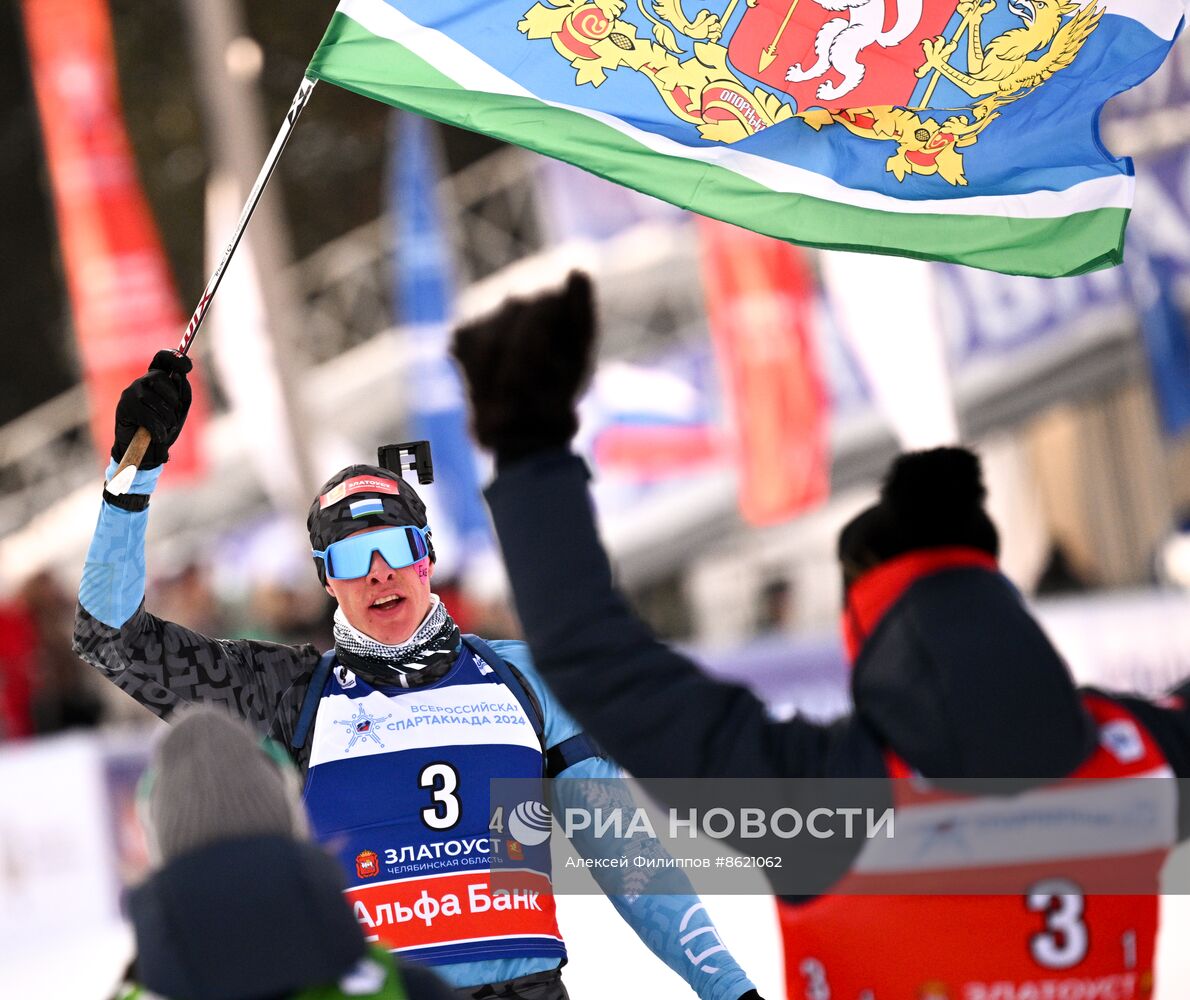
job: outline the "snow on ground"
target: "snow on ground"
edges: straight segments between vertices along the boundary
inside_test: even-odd
[[[666,967],[652,957],[601,895],[560,897],[558,903],[559,920],[572,957],[564,975],[572,1000],[639,1000],[687,1000],[693,995]],[[59,943],[13,955],[0,946],[0,997],[27,1000],[106,1000],[131,952],[131,936],[123,926],[100,929],[72,928]],[[781,971],[780,948],[772,900],[762,896],[719,896],[705,900],[725,942],[754,980],[762,996],[769,1000],[786,998]],[[1190,950],[1184,946],[1190,939],[1190,896],[1163,897],[1163,931],[1159,949],[1156,1000],[1181,1000],[1190,995]],[[1190,869],[1190,853],[1183,847],[1175,863]]]

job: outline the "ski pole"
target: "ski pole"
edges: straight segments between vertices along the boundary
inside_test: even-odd
[[[308,77],[304,77],[250,192],[232,237],[224,251],[193,313],[176,350],[179,356],[187,355],[221,281],[228,264],[240,242],[254,211],[291,135],[296,122],[307,103],[317,81]],[[129,488],[151,440],[150,432],[145,427],[138,427],[115,472],[104,488],[113,496],[123,495]]]

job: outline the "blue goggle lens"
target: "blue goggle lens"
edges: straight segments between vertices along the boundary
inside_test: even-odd
[[[428,530],[414,526],[395,527],[354,535],[331,544],[324,550],[312,550],[313,556],[323,560],[327,577],[333,579],[354,579],[366,576],[370,569],[374,552],[379,552],[384,561],[393,569],[400,569],[420,561],[428,556]]]

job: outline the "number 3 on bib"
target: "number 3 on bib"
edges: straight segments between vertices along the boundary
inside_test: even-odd
[[[422,820],[427,827],[436,830],[447,830],[456,825],[461,817],[461,803],[456,793],[458,786],[458,774],[450,764],[443,762],[427,764],[422,770],[419,777],[419,787],[431,789],[431,799],[434,804],[421,809]]]
[[[1044,915],[1044,929],[1031,935],[1029,939],[1029,951],[1036,963],[1046,969],[1061,970],[1072,968],[1085,958],[1089,947],[1089,933],[1083,918],[1085,898],[1074,883],[1059,878],[1036,883],[1024,899],[1028,911]]]

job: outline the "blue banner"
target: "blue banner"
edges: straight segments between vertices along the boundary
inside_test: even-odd
[[[1125,268],[1133,301],[1138,315],[1162,428],[1167,435],[1175,436],[1190,428],[1190,325],[1186,320],[1185,297],[1178,292],[1190,279],[1190,146],[1156,157],[1149,166],[1160,185],[1152,193],[1151,226],[1133,228],[1129,242],[1130,256]]]
[[[450,532],[457,540],[460,567],[494,547],[476,471],[477,458],[468,433],[466,406],[458,374],[448,358],[446,348],[454,290],[452,251],[442,223],[437,187],[441,172],[436,161],[435,135],[429,122],[415,115],[400,114],[393,147],[390,172],[391,214],[395,228],[394,285],[398,321],[406,327],[412,357],[406,387],[413,436],[431,441],[440,511],[430,511],[431,526],[448,520]]]
[[[1172,269],[1168,260],[1152,257],[1133,246],[1128,269],[1130,282],[1138,311],[1156,399],[1163,430],[1170,436],[1178,435],[1190,426],[1190,332],[1173,296]]]
[[[1083,276],[1048,280],[1007,276],[948,266],[940,267],[942,317],[950,339],[952,369],[958,377],[978,366],[1021,365],[1031,353],[1079,336],[1088,341],[1136,323],[1142,331],[1165,431],[1176,433],[1190,422],[1190,346],[1185,319],[1190,307],[1190,146],[1184,145],[1147,158],[1137,178],[1136,208],[1130,220],[1128,250],[1136,256],[1123,267]]]

